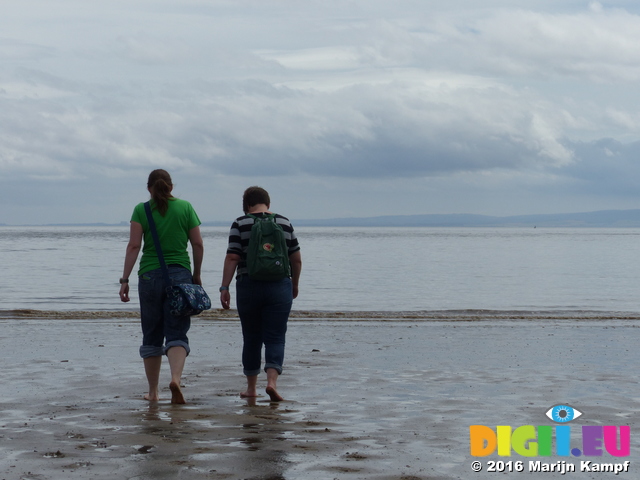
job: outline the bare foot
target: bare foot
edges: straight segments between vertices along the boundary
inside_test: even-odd
[[[144,399],[151,402],[155,402],[159,401],[159,396],[157,392],[157,391],[153,393],[149,393],[144,395]]]
[[[240,397],[243,398],[248,398],[257,397],[258,395],[256,390],[254,389],[249,389],[245,391],[240,393]]]
[[[276,402],[283,401],[284,399],[277,391],[275,387],[271,386],[267,386],[266,391],[266,392],[269,396],[271,400],[271,401]]]
[[[174,404],[185,404],[186,402],[180,388],[179,384],[175,382],[171,382],[169,386],[172,394],[171,403]]]

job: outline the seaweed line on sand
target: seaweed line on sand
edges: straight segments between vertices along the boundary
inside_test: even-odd
[[[415,321],[445,321],[449,322],[460,321],[537,320],[560,320],[583,321],[618,320],[634,321],[640,319],[640,313],[634,312],[610,312],[571,310],[557,311],[516,311],[482,310],[396,311],[304,311],[292,310],[289,321],[322,320],[336,322],[343,322],[364,321],[368,322]],[[115,319],[138,319],[140,313],[136,310],[117,310],[113,311],[101,310],[94,311],[88,310],[55,310],[13,309],[15,310],[0,310],[0,319],[57,319],[70,320]],[[238,321],[237,310],[210,309],[193,318],[205,321]]]

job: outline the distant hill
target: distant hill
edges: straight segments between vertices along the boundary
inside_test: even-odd
[[[557,214],[543,214],[508,216],[492,216],[469,214],[435,214],[413,215],[393,215],[370,217],[319,219],[308,220],[292,218],[294,226],[366,227],[527,227],[587,227],[620,228],[635,227],[640,228],[640,208],[631,210],[607,210],[590,212]],[[93,223],[75,224],[49,224],[40,226],[129,226],[129,221],[123,221],[118,224]],[[202,226],[218,226],[229,227],[233,220],[203,222]],[[10,226],[1,222],[0,226]]]
[[[543,214],[508,216],[503,217],[468,214],[436,214],[368,217],[362,218],[340,218],[317,220],[293,220],[294,226],[370,226],[421,227],[610,227],[640,227],[640,209],[633,210],[607,210],[591,212],[559,214]]]

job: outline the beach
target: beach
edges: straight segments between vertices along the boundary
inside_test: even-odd
[[[135,312],[46,312],[6,311],[0,318],[0,344],[4,353],[0,407],[0,479],[159,479],[190,478],[217,479],[379,479],[383,480],[495,478],[506,474],[486,471],[491,461],[523,461],[526,478],[601,478],[613,472],[530,473],[527,458],[518,455],[477,457],[470,456],[469,427],[473,425],[499,426],[554,425],[544,414],[552,405],[571,405],[583,414],[570,425],[577,430],[571,446],[581,446],[578,429],[584,425],[631,426],[630,456],[574,457],[535,457],[549,464],[564,461],[578,465],[584,460],[614,463],[631,462],[625,478],[639,478],[638,417],[640,406],[637,336],[640,318],[633,314],[603,315],[596,312],[472,312],[294,312],[289,327],[284,371],[278,386],[286,401],[273,404],[264,394],[253,403],[237,396],[245,384],[240,362],[241,334],[235,312],[215,310],[193,320],[190,335],[192,351],[184,371],[183,390],[188,405],[170,405],[168,364],[163,364],[161,402],[150,404],[142,399],[146,385],[138,349],[141,335]],[[471,470],[473,460],[483,464],[480,473]],[[264,393],[264,375],[259,384]]]

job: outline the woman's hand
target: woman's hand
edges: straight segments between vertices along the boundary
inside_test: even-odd
[[[242,258],[239,255],[231,253],[227,253],[224,260],[222,281],[221,284],[220,301],[223,309],[230,309],[231,296],[228,288],[231,283],[238,264]]]
[[[230,293],[228,289],[220,292],[220,300],[222,308],[226,310],[226,309],[230,309]]]
[[[120,285],[120,290],[119,294],[122,302],[128,302],[130,301],[129,294],[129,285],[128,283],[124,283]]]
[[[292,277],[291,276],[292,284],[292,291],[294,299],[298,297],[299,290],[298,289],[299,280],[302,268],[301,254],[299,250],[288,257],[290,262]]]
[[[119,294],[122,302],[129,302],[129,286],[128,279],[124,284],[122,281],[129,278],[137,260],[138,254],[141,248],[143,235],[143,229],[140,223],[132,221],[130,224],[130,238],[126,249],[123,273],[121,279],[120,291]]]

